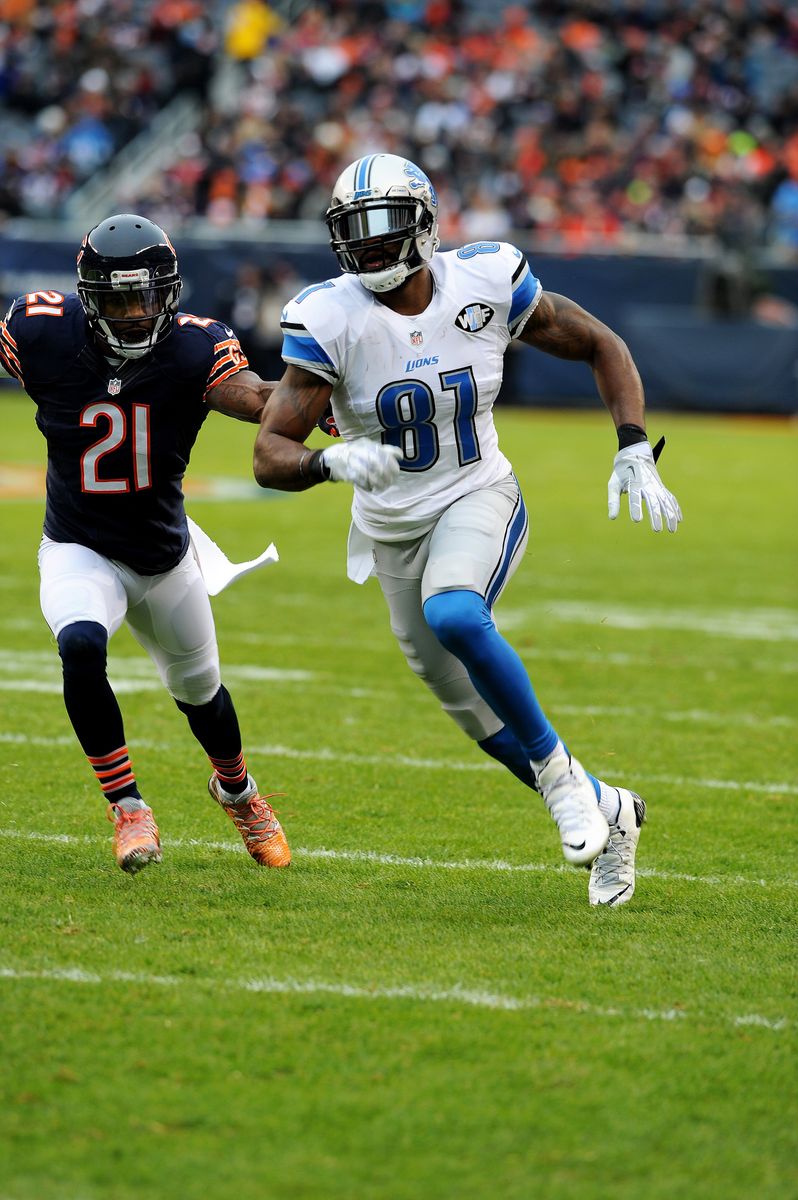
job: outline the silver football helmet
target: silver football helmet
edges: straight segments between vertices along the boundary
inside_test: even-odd
[[[345,169],[335,184],[326,217],[331,236],[331,245],[344,272],[356,274],[363,285],[373,292],[386,292],[396,288],[428,262],[439,245],[436,191],[426,174],[412,162],[397,155],[382,153],[360,158]]]

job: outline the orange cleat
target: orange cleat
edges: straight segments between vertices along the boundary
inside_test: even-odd
[[[132,874],[136,873],[151,863],[161,863],[162,857],[158,829],[151,809],[147,806],[129,811],[117,804],[110,804],[107,817],[115,824],[113,843],[117,863],[122,870]]]
[[[267,867],[286,867],[290,865],[291,855],[287,840],[273,809],[267,802],[270,797],[261,797],[254,782],[250,779],[251,787],[233,802],[222,798],[218,777],[214,774],[209,780],[208,789],[210,794],[229,815],[242,837],[248,853],[261,865]]]

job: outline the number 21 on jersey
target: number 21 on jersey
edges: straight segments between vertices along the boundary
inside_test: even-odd
[[[81,414],[79,424],[83,427],[92,426],[97,428],[100,421],[108,422],[107,430],[102,437],[85,450],[81,458],[81,488],[84,493],[116,494],[130,492],[132,483],[129,478],[100,478],[98,470],[101,458],[122,446],[128,435],[126,414],[121,407],[111,402],[103,401],[88,405]],[[133,488],[137,491],[150,488],[151,482],[149,404],[133,404],[131,409]]]

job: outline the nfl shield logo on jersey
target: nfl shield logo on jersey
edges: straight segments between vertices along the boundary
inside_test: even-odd
[[[122,382],[119,378],[113,378],[108,383],[107,391],[110,395],[114,396],[119,394],[121,390]]]
[[[423,335],[421,331],[411,331],[410,336],[410,340],[412,345],[417,346],[423,344]]]

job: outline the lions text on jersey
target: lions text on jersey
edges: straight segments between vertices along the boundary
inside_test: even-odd
[[[16,300],[0,327],[0,357],[8,372],[17,377],[37,406],[36,422],[48,445],[47,495],[44,533],[56,542],[78,542],[145,575],[161,574],[179,562],[189,544],[181,482],[195,441],[209,410],[205,401],[219,382],[249,365],[232,330],[217,321],[178,313],[171,333],[141,360],[109,360],[100,353],[89,331],[84,310],[77,296],[48,291],[31,293]]]
[[[333,384],[332,405],[337,427],[344,439],[367,438],[398,446],[403,453],[398,481],[383,491],[372,492],[356,489],[353,505],[354,523],[368,536],[385,541],[405,540],[423,534],[457,498],[508,476],[511,466],[499,448],[492,410],[501,383],[504,353],[511,339],[519,335],[543,291],[520,251],[508,243],[480,242],[434,256],[429,265],[435,286],[431,302],[423,312],[412,317],[394,313],[350,275],[310,286],[296,296],[283,312],[283,360],[321,376]]]

